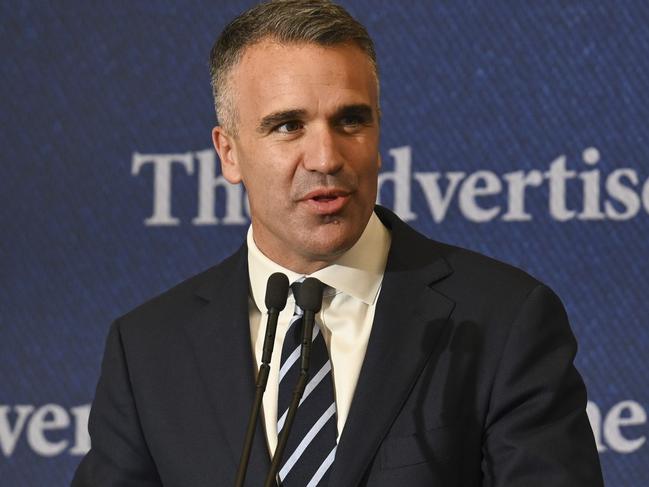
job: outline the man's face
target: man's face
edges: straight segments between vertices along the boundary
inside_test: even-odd
[[[313,44],[281,45],[273,40],[265,40],[246,49],[240,63],[233,68],[229,80],[236,116],[237,136],[228,135],[221,126],[213,130],[214,143],[221,159],[223,175],[231,183],[243,182],[248,192],[255,243],[266,256],[295,272],[310,273],[324,266],[352,246],[362,234],[376,201],[377,179],[380,162],[378,151],[379,131],[377,82],[370,60],[360,48],[350,44],[325,47]]]

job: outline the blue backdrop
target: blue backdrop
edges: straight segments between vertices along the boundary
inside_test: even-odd
[[[434,239],[472,248],[521,267],[552,286],[564,301],[581,347],[576,361],[589,389],[589,411],[608,487],[649,485],[646,409],[649,405],[646,351],[648,344],[649,169],[646,146],[649,139],[649,7],[641,0],[515,2],[350,0],[342,2],[369,30],[376,41],[381,72],[383,169],[379,199]],[[222,186],[209,134],[214,121],[207,66],[208,51],[223,26],[252,2],[233,1],[131,2],[44,2],[11,0],[0,5],[1,102],[0,267],[0,486],[66,486],[89,443],[86,428],[88,407],[94,393],[105,336],[112,319],[177,282],[221,260],[239,246],[248,226],[243,191]]]

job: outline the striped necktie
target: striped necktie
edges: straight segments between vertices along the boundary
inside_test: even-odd
[[[316,321],[313,331],[309,379],[292,427],[279,472],[279,478],[283,487],[313,487],[326,485],[329,472],[335,456],[337,435],[336,412],[331,364],[323,336]],[[284,340],[279,377],[277,430],[279,435],[284,425],[294,388],[298,378],[300,367],[300,351],[303,310],[296,305],[294,313]],[[291,286],[294,296],[299,288],[300,283],[296,282]]]

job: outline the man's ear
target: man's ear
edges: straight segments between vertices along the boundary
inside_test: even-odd
[[[215,126],[212,131],[212,139],[214,147],[219,156],[221,163],[221,171],[224,178],[232,184],[236,184],[242,181],[241,173],[238,161],[238,156],[235,144],[234,137],[228,134],[222,126]]]
[[[380,169],[382,166],[382,160],[380,152],[378,155],[378,168]]]

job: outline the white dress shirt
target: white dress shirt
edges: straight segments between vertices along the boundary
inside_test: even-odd
[[[355,245],[328,266],[308,276],[317,278],[329,287],[325,289],[322,308],[316,317],[316,322],[320,327],[331,358],[337,413],[337,429],[339,438],[348,415],[356,385],[367,347],[391,241],[390,233],[373,212],[365,230]],[[261,364],[261,360],[267,317],[265,305],[265,292],[268,277],[275,272],[284,272],[291,283],[304,276],[279,265],[265,256],[255,244],[251,225],[248,231],[247,238],[250,287],[249,312],[252,346],[257,369]],[[287,304],[279,317],[268,383],[263,400],[263,418],[269,450],[273,455],[277,442],[277,417],[278,379],[283,341],[295,308],[294,298],[290,292]]]

